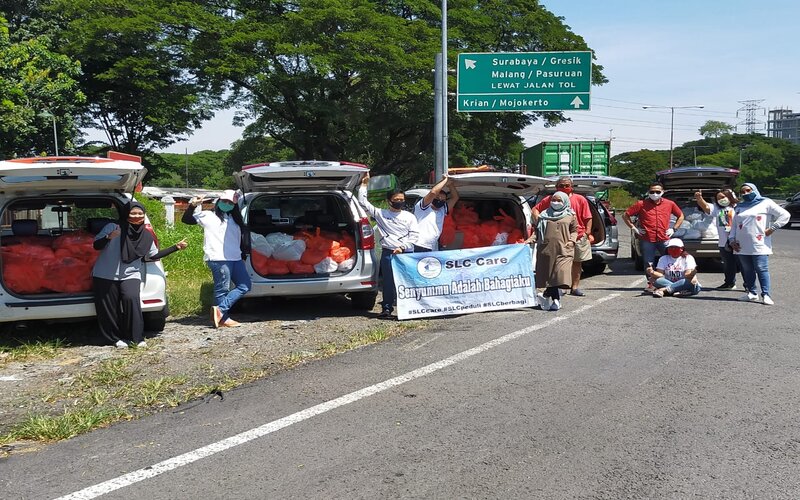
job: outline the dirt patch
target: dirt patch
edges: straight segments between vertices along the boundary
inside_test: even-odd
[[[0,353],[0,446],[0,452],[31,450],[32,444],[68,437],[71,431],[53,438],[47,434],[11,439],[9,433],[19,433],[20,425],[40,416],[55,418],[79,411],[100,414],[87,426],[96,427],[121,419],[129,419],[200,398],[209,397],[256,379],[266,377],[299,364],[395,336],[411,329],[427,329],[433,322],[427,321],[404,322],[376,320],[377,310],[366,314],[353,311],[348,300],[340,296],[298,300],[248,300],[233,317],[242,322],[242,327],[214,329],[206,317],[171,318],[162,334],[147,339],[148,347],[143,349],[119,349],[101,344],[93,322],[52,325],[34,325],[25,331],[15,330],[4,332],[0,345],[11,346],[19,342],[63,340],[65,346],[55,349],[55,355],[35,354],[12,361],[9,353]]]

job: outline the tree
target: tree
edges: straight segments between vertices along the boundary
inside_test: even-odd
[[[634,196],[639,196],[646,191],[650,183],[654,181],[656,172],[667,168],[669,156],[669,151],[663,151],[641,150],[638,151],[622,153],[611,158],[610,172],[614,175],[632,181],[632,182],[624,187]]]
[[[53,119],[57,130],[61,151],[72,149],[72,140],[77,132],[71,117],[85,99],[76,79],[80,73],[80,65],[68,57],[52,52],[50,39],[44,35],[13,41],[6,20],[0,16],[0,158],[35,155],[43,152],[54,153]]]
[[[699,128],[699,132],[705,139],[716,138],[730,134],[735,130],[735,127],[724,122],[713,120],[708,120]]]
[[[440,10],[437,2],[426,0],[411,2],[390,2],[383,0],[297,0],[290,2],[257,2],[241,0],[230,2],[236,14],[225,18],[223,26],[201,30],[192,47],[196,61],[205,61],[205,72],[232,84],[233,91],[253,123],[245,130],[245,138],[270,137],[301,159],[351,160],[369,164],[378,172],[421,174],[430,170],[433,145],[433,67],[435,55],[440,49]],[[450,64],[451,68],[457,51],[544,50],[586,50],[586,44],[555,16],[532,0],[460,0],[450,4]],[[521,143],[520,130],[539,118],[551,125],[563,120],[561,113],[502,113],[450,114],[451,158],[468,164],[487,159],[504,164],[516,160],[507,156],[510,148]],[[595,83],[605,82],[598,65],[593,74]]]
[[[172,2],[164,0],[130,0],[122,3],[109,0],[55,0],[48,8],[49,15],[64,24],[59,36],[60,46],[69,56],[81,61],[83,72],[80,83],[88,99],[88,109],[84,115],[84,126],[103,130],[112,149],[133,153],[145,153],[154,149],[162,149],[187,136],[213,115],[213,110],[220,106],[219,95],[223,91],[189,63],[188,45],[197,34],[195,17],[210,17],[206,10],[192,2]]]

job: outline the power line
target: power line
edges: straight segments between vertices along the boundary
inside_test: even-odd
[[[764,107],[759,106],[765,99],[758,100],[753,100],[737,101],[745,105],[738,110],[737,111],[737,118],[740,112],[744,111],[745,115],[745,119],[736,125],[737,129],[742,124],[745,128],[745,133],[750,134],[755,133],[757,127],[761,132],[764,128],[764,121],[756,119],[756,112],[760,110],[762,111],[761,115],[764,115],[766,111]]]

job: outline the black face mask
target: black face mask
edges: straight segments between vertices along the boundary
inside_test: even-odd
[[[441,208],[446,205],[446,201],[439,199],[435,199],[432,201],[432,205],[436,208]]]
[[[391,202],[390,203],[391,207],[397,209],[403,209],[405,206],[405,201],[393,201]]]

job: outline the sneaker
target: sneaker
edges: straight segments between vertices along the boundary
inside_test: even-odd
[[[643,291],[643,294],[651,294],[656,290],[653,284],[649,283],[648,284]]]
[[[769,295],[762,295],[762,300],[763,304],[768,305],[774,305],[774,302]]]
[[[551,298],[543,296],[542,294],[537,294],[537,301],[539,305],[542,310],[550,310],[550,308],[552,304]]]
[[[146,348],[147,346],[146,340],[145,342],[144,340],[139,342],[136,345],[137,348]]]
[[[121,340],[119,340],[114,344],[116,348],[127,348],[128,346],[128,345],[125,341]]]
[[[577,288],[574,289],[570,291],[570,295],[582,297],[586,295],[583,291]]]
[[[739,297],[737,300],[745,302],[754,302],[758,301],[758,295],[754,293],[748,292],[748,293],[744,295]]]
[[[391,319],[392,317],[392,311],[388,309],[384,309],[378,316],[378,319]]]
[[[688,297],[692,295],[692,292],[687,290],[681,290],[683,291],[678,291],[673,293],[673,297]]]
[[[213,323],[215,328],[219,328],[221,320],[222,320],[222,314],[218,306],[212,306],[211,309],[211,319]]]
[[[552,303],[549,308],[550,311],[556,311],[560,309],[561,307],[560,300],[558,299],[553,299]]]
[[[732,283],[723,283],[723,284],[715,288],[718,290],[732,290],[736,289],[736,285]]]
[[[664,296],[664,291],[662,290],[654,290],[652,293],[653,296],[659,298],[663,298]]]
[[[228,318],[222,325],[224,327],[240,327],[241,323],[232,319]]]

